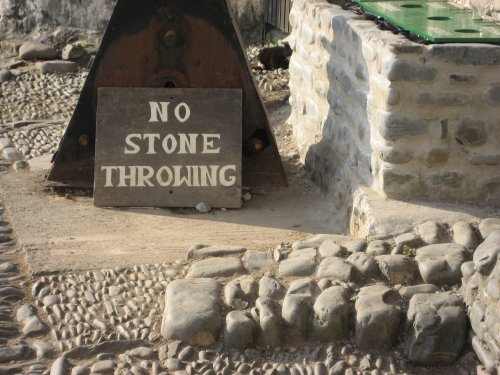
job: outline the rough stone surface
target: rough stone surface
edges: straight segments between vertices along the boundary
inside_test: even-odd
[[[306,340],[309,335],[310,322],[312,317],[314,300],[319,291],[317,286],[311,279],[301,279],[293,282],[288,290],[283,302],[282,311],[282,317],[285,324],[288,329],[288,338],[292,340]]]
[[[74,73],[78,72],[78,66],[76,63],[69,61],[46,61],[44,62],[40,62],[36,64],[38,70],[43,74],[61,74]]]
[[[349,327],[349,306],[346,297],[346,293],[343,287],[339,286],[332,286],[320,294],[313,305],[314,313],[312,324],[312,330],[311,334],[314,339],[327,342],[336,339],[342,339],[348,331]]]
[[[1,71],[0,69],[0,83],[6,82],[12,79],[13,75],[11,71],[10,70],[6,70],[2,69]]]
[[[500,218],[489,218],[482,220],[479,225],[479,229],[482,237],[485,238],[493,231],[497,229],[500,229]]]
[[[274,265],[272,254],[266,252],[258,251],[247,251],[245,255],[244,261],[245,267],[249,272],[266,272],[270,270]]]
[[[361,288],[355,305],[356,311],[356,344],[360,349],[377,348],[387,349],[393,346],[397,339],[402,312],[399,303],[399,295],[388,287],[381,285],[375,285]]]
[[[357,276],[356,270],[353,266],[342,259],[334,257],[329,257],[322,260],[318,268],[317,275],[318,278],[331,278],[347,282],[348,281],[353,281]]]
[[[366,254],[361,252],[351,254],[347,259],[347,262],[351,263],[365,278],[372,278],[376,277],[380,275],[380,271],[378,265],[373,258]]]
[[[19,50],[19,58],[26,60],[48,60],[56,58],[57,52],[53,47],[39,42],[28,41],[22,44]]]
[[[243,272],[243,265],[240,259],[236,258],[207,258],[193,263],[186,276],[188,278],[204,278],[209,277],[232,276],[239,273]]]
[[[299,255],[291,257],[279,263],[279,272],[281,276],[308,276],[315,272],[316,268],[316,264],[315,255],[309,254],[301,254],[299,249]]]
[[[208,246],[206,247],[192,247],[188,252],[188,258],[203,258],[212,257],[231,256],[235,256],[237,257],[245,253],[246,249],[245,247],[237,246]]]
[[[256,340],[257,334],[257,328],[256,324],[246,312],[242,311],[231,311],[226,317],[226,323],[224,333],[224,343],[226,347],[231,348],[242,348],[242,349],[253,346]]]
[[[491,232],[486,238],[483,242],[476,250],[473,257],[474,264],[474,268],[482,275],[488,275],[497,262],[498,256],[500,253],[500,229],[496,229]]]
[[[176,280],[168,285],[165,298],[165,310],[163,316],[161,331],[163,337],[170,339],[182,340],[193,345],[212,345],[217,339],[222,326],[222,319],[220,313],[219,290],[220,288],[219,283],[211,279],[198,279],[194,280]]]
[[[460,268],[466,259],[466,250],[462,245],[454,244],[438,244],[423,247],[417,250],[416,258],[421,276],[425,283],[440,285],[454,285],[460,283],[461,273]]]
[[[418,294],[412,297],[408,310],[404,346],[404,351],[406,358],[413,362],[429,365],[444,364],[454,361],[461,353],[465,344],[466,334],[466,320],[464,304],[460,298],[450,293],[440,293],[436,294]]]
[[[403,255],[383,255],[375,258],[381,271],[388,280],[395,284],[412,284],[416,279],[418,272],[417,264],[410,258]]]
[[[454,224],[452,228],[453,234],[453,242],[463,246],[468,249],[472,249],[473,250],[477,248],[478,242],[477,238],[472,228],[469,223],[462,221]]]

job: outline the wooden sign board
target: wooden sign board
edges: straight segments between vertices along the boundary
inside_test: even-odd
[[[99,88],[98,98],[94,186],[94,204],[98,206],[177,207],[194,207],[202,201],[214,207],[241,208],[242,113],[242,96],[241,89]]]

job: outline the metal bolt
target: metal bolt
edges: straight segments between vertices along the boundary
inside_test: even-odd
[[[177,32],[174,30],[169,30],[164,34],[163,39],[164,42],[167,47],[172,48],[178,45],[178,39]]]
[[[84,147],[88,146],[90,143],[90,139],[88,135],[81,135],[79,139],[79,144]]]

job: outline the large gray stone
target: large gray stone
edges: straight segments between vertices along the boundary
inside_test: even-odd
[[[391,65],[387,73],[387,77],[390,81],[394,81],[427,82],[435,80],[438,72],[436,68],[422,64],[412,63],[414,62],[398,59]]]
[[[60,357],[54,361],[50,369],[50,375],[67,375],[69,372],[70,368],[70,364],[66,357],[62,356]]]
[[[198,279],[194,280],[176,280],[171,282],[167,287],[165,299],[165,311],[164,309],[161,331],[162,336],[168,339],[178,340],[182,340],[192,345],[198,345],[207,346],[216,342],[219,336],[222,324],[222,320],[220,312],[219,292],[220,286],[217,281],[210,279]]]
[[[488,218],[482,220],[479,225],[479,230],[483,239],[487,237],[490,233],[497,229],[500,230],[500,218]]]
[[[346,261],[350,263],[366,278],[372,278],[380,276],[380,270],[378,265],[373,258],[366,254],[361,252],[351,254]]]
[[[288,328],[287,335],[290,340],[305,340],[308,338],[310,325],[313,309],[313,305],[315,298],[319,292],[318,286],[311,279],[301,279],[293,282],[288,290],[283,302],[282,311],[282,317],[286,327]]]
[[[315,255],[311,255],[306,252],[306,253],[290,257],[284,260],[279,263],[279,274],[282,276],[308,276],[315,272],[316,268],[316,262]],[[299,253],[302,250],[298,250]]]
[[[478,243],[477,238],[470,224],[464,221],[461,221],[454,224],[452,228],[453,234],[453,242],[463,246],[468,249],[472,250],[476,249]]]
[[[19,57],[24,60],[48,60],[56,58],[57,52],[53,47],[39,42],[28,41],[22,44],[19,50]]]
[[[404,346],[404,354],[407,359],[418,364],[430,365],[447,364],[458,358],[464,347],[466,336],[466,325],[465,306],[462,300],[454,294],[448,293],[440,293],[436,294],[417,294],[411,299],[407,315]]]
[[[438,223],[434,221],[428,221],[423,223],[416,226],[414,231],[417,233],[424,243],[431,245],[432,244],[436,244],[444,241],[445,235],[444,228]]]
[[[488,137],[487,125],[484,121],[478,120],[464,119],[458,125],[455,134],[455,138],[458,143],[465,146],[478,146],[482,145],[487,141]]]
[[[200,278],[215,277],[232,276],[236,274],[242,273],[244,270],[242,262],[239,258],[231,258],[209,258],[202,260],[193,263],[186,276],[186,278]]]
[[[266,252],[260,251],[247,251],[244,258],[244,262],[246,269],[250,272],[266,272],[272,269],[274,262],[272,254]]]
[[[191,247],[188,251],[187,258],[200,258],[215,257],[230,256],[234,256],[238,257],[246,252],[246,248],[241,246],[210,246],[206,247]]]
[[[353,266],[342,259],[334,257],[329,257],[322,260],[318,268],[317,275],[317,279],[326,278],[331,278],[346,282],[353,281],[357,279],[358,275],[355,268]]]
[[[390,248],[388,243],[384,241],[380,240],[374,240],[369,243],[366,250],[366,254],[373,257],[381,255],[386,255],[390,253]]]
[[[447,62],[462,65],[473,65],[477,66],[496,65],[500,65],[500,47],[486,44],[437,44],[429,47],[430,56],[434,57]]]
[[[15,361],[19,361],[19,360],[27,358],[33,353],[31,349],[26,345],[14,345],[8,346],[0,347],[0,363]]]
[[[417,250],[416,258],[421,276],[425,283],[439,285],[454,285],[460,283],[461,275],[460,267],[466,260],[466,249],[461,245],[453,244],[439,244],[426,246]]]
[[[413,283],[417,277],[418,273],[417,265],[414,260],[403,255],[383,255],[375,258],[379,266],[380,270],[388,280],[395,284],[403,284],[407,285]]]
[[[332,286],[321,293],[318,297],[313,307],[314,313],[312,324],[312,331],[311,333],[313,338],[322,341],[329,341],[344,338],[348,331],[349,327],[349,305],[346,296],[346,292],[344,288],[340,286]]]
[[[0,70],[0,83],[6,82],[12,79],[13,75],[11,71],[9,70]]]
[[[60,61],[56,60],[54,61],[50,61],[38,62],[36,65],[37,69],[43,74],[61,74],[74,73],[78,72],[78,66],[76,63],[69,61]]]
[[[388,349],[394,345],[398,337],[401,318],[400,297],[398,293],[383,285],[375,285],[361,288],[355,305],[356,311],[356,344],[361,349]]]
[[[333,241],[329,240],[325,240],[321,245],[318,250],[320,255],[322,258],[329,257],[342,257],[347,254],[347,250]]]
[[[474,268],[481,274],[485,276],[489,275],[491,271],[497,262],[498,256],[500,253],[500,229],[496,229],[491,232],[476,250],[473,256]]]
[[[85,49],[81,44],[77,43],[73,44],[70,44],[66,45],[62,51],[62,59],[65,60],[77,60],[87,55],[87,51]]]
[[[238,302],[240,301],[247,304],[254,301],[257,291],[257,284],[255,280],[252,276],[243,276],[229,282],[224,289],[224,301],[226,305],[231,307],[238,308]]]
[[[284,288],[279,282],[279,281],[273,278],[267,276],[263,276],[259,282],[259,288],[258,293],[259,297],[265,297],[277,299],[281,297],[284,292]]]
[[[261,334],[261,341],[263,345],[280,346],[282,342],[282,321],[279,306],[272,298],[266,297],[261,297],[256,300],[256,306],[252,311],[253,319],[259,323]]]
[[[254,345],[257,337],[257,326],[254,320],[251,319],[245,311],[230,311],[226,317],[226,324],[224,332],[224,345],[228,348],[232,348],[245,349]]]

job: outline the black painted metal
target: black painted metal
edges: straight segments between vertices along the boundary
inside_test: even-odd
[[[92,188],[94,179],[94,160],[96,124],[97,92],[99,87],[130,87],[231,88],[243,89],[243,145],[254,139],[258,139],[266,146],[262,149],[244,153],[242,168],[244,186],[286,185],[286,179],[277,148],[263,104],[253,79],[240,36],[227,0],[118,0],[106,32],[82,91],[77,105],[58,150],[53,159],[54,163],[46,182],[46,186],[64,186]]]
[[[264,18],[265,22],[285,32],[290,33],[291,31],[291,27],[289,23],[289,17],[291,6],[291,0],[266,0],[264,8]]]

